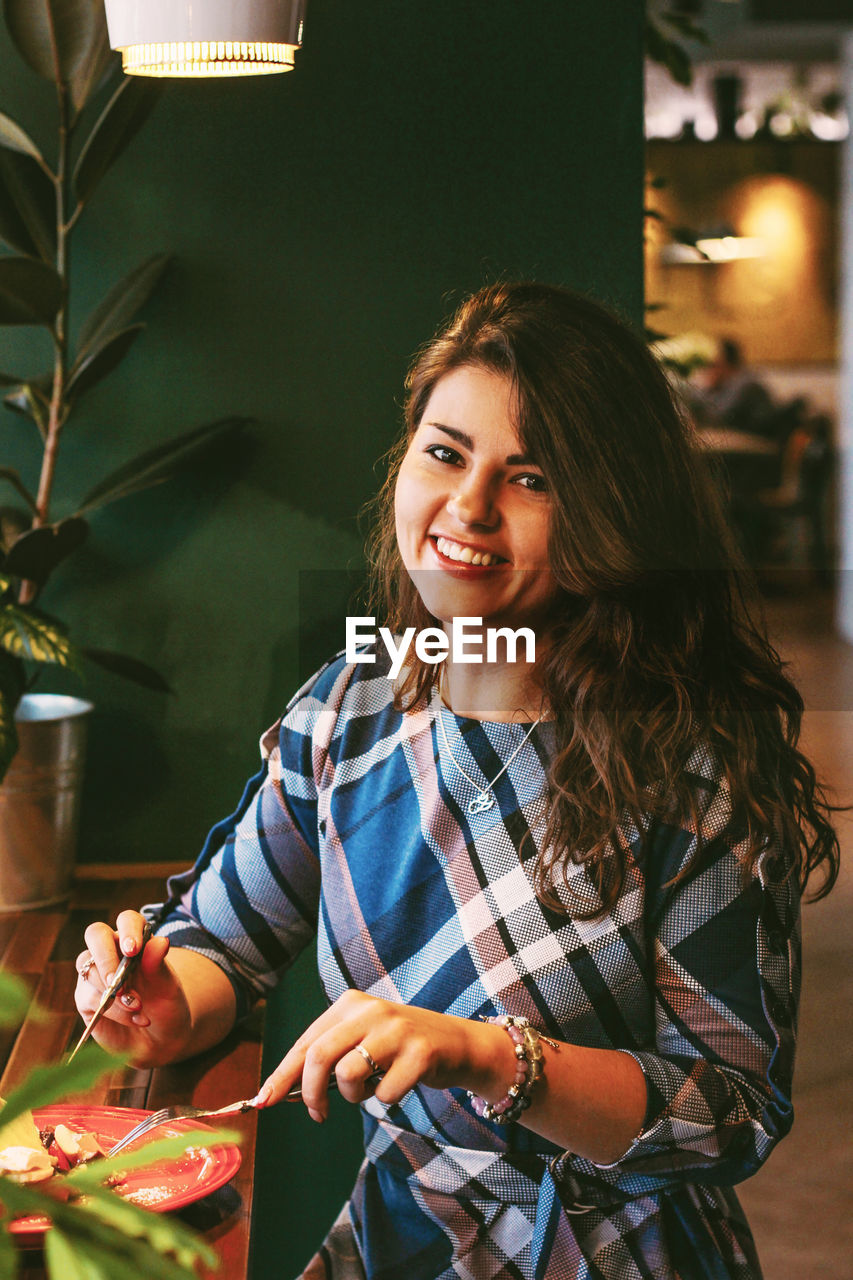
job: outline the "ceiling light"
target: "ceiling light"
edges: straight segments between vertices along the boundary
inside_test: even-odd
[[[305,0],[105,0],[110,46],[121,51],[123,70],[128,74],[173,77],[204,77],[267,74],[292,70],[295,55],[302,42]]]

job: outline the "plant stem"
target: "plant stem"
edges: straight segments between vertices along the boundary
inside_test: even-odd
[[[71,228],[67,217],[71,135],[72,129],[69,119],[67,86],[59,80],[57,86],[58,118],[58,152],[56,173],[53,177],[56,194],[56,269],[62,284],[61,298],[53,329],[54,349],[54,371],[46,435],[32,528],[44,527],[49,521],[49,511],[57,461],[60,435],[67,413],[65,390],[67,378],[68,348],[70,241]],[[19,599],[21,603],[31,603],[37,592],[37,584],[26,580],[21,584]]]

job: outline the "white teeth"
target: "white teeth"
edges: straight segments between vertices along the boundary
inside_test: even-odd
[[[498,562],[500,558],[490,553],[475,552],[471,547],[456,543],[443,537],[437,537],[436,542],[438,550],[446,557],[458,562],[486,567]]]

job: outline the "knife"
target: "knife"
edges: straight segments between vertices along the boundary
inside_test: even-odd
[[[154,927],[149,920],[143,929],[142,942],[139,950],[134,956],[124,956],[119,963],[111,982],[104,990],[98,1006],[89,1021],[76,1045],[66,1061],[66,1065],[70,1064],[80,1049],[89,1038],[93,1030],[109,1007],[124,984],[137,966],[145,946],[152,935]]]

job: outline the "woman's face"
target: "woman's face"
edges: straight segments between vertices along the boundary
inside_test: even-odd
[[[463,366],[444,376],[435,386],[401,466],[395,493],[396,532],[401,558],[428,612],[447,625],[456,617],[481,617],[485,626],[542,626],[556,594],[548,559],[548,541],[551,501],[545,477],[537,466],[524,457],[515,426],[514,399],[510,379],[477,366]]]

